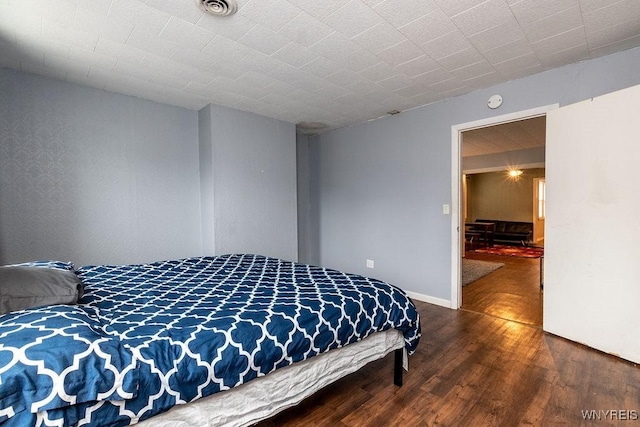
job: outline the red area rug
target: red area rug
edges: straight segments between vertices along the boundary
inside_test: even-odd
[[[496,244],[491,247],[481,248],[472,251],[470,252],[497,255],[531,258],[539,258],[543,256],[544,252],[543,248],[537,247],[514,246],[500,245]]]

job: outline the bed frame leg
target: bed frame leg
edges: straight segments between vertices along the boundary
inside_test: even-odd
[[[402,387],[403,383],[403,349],[396,349],[394,356],[395,356],[394,361],[394,384],[399,387]]]

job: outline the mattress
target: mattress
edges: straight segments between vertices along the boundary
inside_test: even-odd
[[[296,364],[349,347],[381,332],[395,329],[401,334],[404,348],[411,355],[420,340],[420,323],[416,308],[404,292],[388,283],[357,275],[257,255],[237,254],[214,257],[199,257],[145,264],[85,266],[75,271],[85,287],[85,295],[76,306],[51,306],[0,315],[0,421],[10,425],[68,425],[123,426],[137,423],[179,406],[234,389]]]
[[[401,333],[395,330],[388,330],[373,335],[361,341],[343,348],[330,351],[311,359],[291,365],[258,379],[225,392],[212,395],[188,404],[174,407],[167,412],[136,424],[141,427],[224,427],[248,426],[270,417],[301,402],[305,398],[312,395],[324,387],[376,360],[382,358],[392,351],[404,347],[404,341]],[[389,384],[392,385],[392,373],[389,371]]]

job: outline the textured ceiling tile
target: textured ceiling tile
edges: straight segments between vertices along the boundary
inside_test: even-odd
[[[198,6],[196,1],[186,1],[186,2],[171,0],[146,0],[147,5],[165,12],[192,24],[196,24],[201,17],[206,14]]]
[[[271,56],[275,58],[295,67],[299,68],[315,59],[316,55],[311,51],[303,46],[293,42],[286,45]]]
[[[241,37],[238,41],[243,44],[267,55],[271,55],[285,46],[289,41],[285,38],[266,28],[256,24],[248,33]]]
[[[250,0],[246,5],[241,8],[241,14],[255,22],[271,30],[276,32],[291,20],[301,13],[300,9],[289,2],[285,0],[272,0],[268,1],[260,0]]]
[[[50,39],[67,42],[71,45],[88,50],[95,50],[99,38],[97,34],[84,31],[75,28],[71,26],[62,26],[58,25],[52,21],[47,20],[43,20],[42,25],[42,39]]]
[[[471,64],[465,66],[457,69],[451,70],[451,74],[457,77],[461,80],[467,80],[490,73],[495,72],[495,69],[485,60],[481,60],[481,61]]]
[[[345,68],[344,64],[341,64],[337,62],[319,55],[318,57],[301,67],[302,70],[309,72],[320,77],[325,78]]]
[[[68,25],[73,23],[77,7],[74,1],[66,0],[61,0],[55,4],[55,13],[51,13],[51,3],[44,0],[36,0],[26,1],[11,1],[10,4],[12,6],[2,11],[2,15],[0,18],[0,22],[11,23],[18,23],[28,25],[31,19],[45,17],[48,19],[54,19],[60,23]],[[6,0],[4,0],[3,4],[8,5]]]
[[[405,40],[407,38],[387,22],[380,22],[380,23],[351,39],[364,48],[373,53],[378,53],[399,43]]]
[[[583,25],[583,18],[578,7],[566,9],[556,14],[544,17],[537,20],[534,24],[523,26],[523,29],[529,41],[533,43],[537,41],[545,39],[552,35],[561,33],[567,31],[569,29],[581,28]]]
[[[413,81],[420,83],[428,87],[437,83],[456,78],[455,76],[448,71],[441,68],[439,68],[432,71],[427,72],[412,78]]]
[[[389,64],[385,62],[381,62],[363,70],[359,71],[359,74],[370,80],[374,82],[378,82],[387,78],[391,75],[396,73],[395,72],[394,68]]]
[[[525,40],[525,35],[515,21],[510,21],[506,23],[475,34],[469,37],[469,41],[482,53],[489,51],[514,42],[514,41]]]
[[[640,31],[640,1],[636,0],[624,0],[599,9],[596,14],[593,12],[584,14],[584,22],[587,32],[591,32],[608,27],[615,26],[620,23],[628,20],[635,22]]]
[[[171,17],[164,29],[160,32],[160,37],[166,39],[184,46],[187,46],[196,50],[201,50],[214,38],[215,34],[202,28],[181,19],[175,17]]]
[[[184,88],[185,91],[191,93],[196,94],[203,97],[210,96],[210,92],[208,84],[204,84],[196,82],[189,82]]]
[[[358,0],[352,0],[334,13],[323,19],[325,23],[347,37],[352,38],[374,26],[381,22],[382,18],[370,8],[362,3]]]
[[[208,15],[204,16],[198,21],[197,26],[230,39],[237,41],[243,36],[247,34],[257,24],[249,19],[239,14],[235,14],[232,19],[226,19],[222,17],[210,16]]]
[[[448,16],[453,16],[457,15],[478,5],[484,2],[486,0],[434,0]]]
[[[279,81],[279,80],[272,79],[271,83],[266,87],[269,93],[274,93],[278,94],[282,96],[286,96],[291,93],[299,89],[294,86],[286,82]],[[247,75],[250,73],[246,73],[243,77]],[[269,77],[265,76],[263,77],[270,79]]]
[[[328,80],[332,83],[341,87],[348,89],[353,86],[356,82],[367,79],[352,71],[347,69],[343,69],[331,75]]]
[[[344,62],[352,51],[356,50],[356,44],[341,34],[336,32],[334,32],[310,47],[311,50],[325,57],[338,62]]]
[[[439,65],[432,59],[428,55],[424,55],[407,62],[401,64],[396,67],[397,70],[410,77],[414,77],[439,68]]]
[[[455,25],[445,13],[437,9],[425,16],[421,17],[399,29],[404,35],[419,46],[436,39],[446,34],[459,31]]]
[[[212,102],[287,120],[324,120],[333,127],[371,118],[392,109],[431,102],[502,81],[525,76],[546,69],[640,45],[640,0],[315,0],[239,0],[239,13],[225,19],[203,13],[192,0],[187,3],[171,0],[56,0],[54,8],[50,0],[0,0],[0,65],[190,108]],[[335,30],[321,20],[331,22]]]
[[[187,80],[192,81],[196,83],[203,84],[210,84],[215,77],[212,73],[204,71],[194,67],[186,65],[183,65],[179,73],[181,77]]]
[[[451,17],[452,20],[464,35],[469,36],[484,31],[492,27],[510,23],[515,23],[516,21],[510,9],[503,0],[488,0],[467,11]]]
[[[392,65],[396,66],[416,59],[422,57],[425,53],[422,49],[418,48],[414,43],[409,40],[406,40],[398,44],[379,53],[378,52],[378,57]]]
[[[102,37],[121,43],[125,43],[133,29],[132,25],[123,23],[117,20],[104,16],[98,15],[91,13],[85,9],[77,9],[74,23],[74,27],[82,31],[92,34],[97,34]]]
[[[240,86],[235,92],[246,97],[250,99],[259,99],[263,97],[268,93],[266,90],[253,86],[240,83],[239,82]]]
[[[256,51],[252,51],[239,62],[237,66],[245,71],[252,71],[266,75],[268,71],[281,65],[282,62],[264,54],[260,52]],[[223,57],[222,59],[223,63],[224,61]]]
[[[136,48],[106,39],[100,38],[96,46],[95,51],[97,53],[113,57],[119,61],[123,61],[134,64],[139,64],[146,55],[144,52]]]
[[[321,1],[313,0],[287,0],[291,3],[315,17],[321,19],[330,15],[345,5],[345,0],[325,0]]]
[[[78,63],[101,68],[107,70],[112,70],[117,61],[111,56],[102,54],[73,46],[71,46],[69,53],[69,59]]]
[[[141,62],[140,65],[146,67],[154,72],[160,72],[164,73],[168,75],[176,76],[180,76],[180,73],[184,67],[184,65],[178,62],[162,57],[150,54],[147,54]]]
[[[397,74],[380,81],[378,84],[388,90],[393,91],[409,87],[415,84],[412,79],[404,75]]]
[[[591,49],[591,57],[593,58],[629,49],[636,47],[640,45],[640,35],[628,39],[611,43],[606,45]]]
[[[145,51],[164,57],[171,57],[177,50],[180,46],[179,44],[163,39],[159,39],[159,37],[153,33],[137,28],[134,29],[126,43],[126,44]]]
[[[374,8],[378,5],[384,1],[385,0],[361,0],[362,2],[373,9]]]
[[[284,63],[281,63],[279,66],[262,71],[266,75],[278,80],[289,82],[295,85],[298,81],[307,77],[307,75],[299,69]]]
[[[158,84],[164,87],[171,87],[177,89],[184,89],[189,82],[188,80],[183,79],[179,76],[162,72],[157,72],[151,74],[148,80],[153,83]]]
[[[180,63],[197,68],[206,69],[211,66],[212,62],[212,58],[198,50],[192,48],[186,47],[181,47],[172,55],[171,59]]]
[[[124,0],[113,0],[111,7],[108,13],[109,17],[122,22],[127,22],[136,27],[154,34],[158,36],[168,22],[171,15],[167,13],[148,6],[144,3],[138,1]]]
[[[464,85],[472,89],[476,89],[485,88],[499,83],[504,80],[502,75],[496,71],[491,71],[487,73],[482,75],[477,75],[473,77],[463,80]]]
[[[614,26],[604,28],[604,29],[587,33],[587,37],[590,49],[594,49],[630,39],[640,36],[640,22],[636,21],[624,21]]]
[[[409,86],[392,91],[397,94],[404,97],[411,98],[415,96],[427,92],[431,92],[426,86],[419,84],[413,84]]]
[[[529,28],[533,26],[545,26],[540,21],[552,16],[571,9],[580,9],[577,0],[523,0],[510,6],[511,10],[518,21],[524,28]]]
[[[483,57],[492,64],[500,63],[515,58],[530,54],[534,56],[534,52],[530,45],[526,39],[518,39],[502,46],[483,52],[482,53]]]
[[[586,36],[583,28],[579,27],[550,37],[531,44],[533,49],[539,56],[547,56],[559,52],[565,51],[578,46],[582,46],[587,44]]]
[[[588,13],[593,12],[599,9],[610,6],[614,2],[618,2],[622,0],[579,0],[579,4],[581,9],[584,14]]]
[[[374,10],[388,22],[397,28],[399,28],[413,21],[438,9],[438,7],[433,0],[425,0],[416,2],[409,7],[408,8],[406,0],[385,0],[374,7]]]
[[[143,80],[148,80],[150,73],[147,67],[122,61],[118,61],[116,65],[114,66],[113,71],[124,76],[133,77]]]
[[[466,51],[470,49],[475,49],[468,39],[460,32],[456,30],[455,32],[446,34],[439,38],[420,46],[422,50],[426,52],[430,57],[436,60],[447,57],[460,52]]]
[[[302,12],[293,18],[278,31],[279,34],[291,40],[308,47],[316,43],[334,32],[332,28],[313,17],[306,12]]]
[[[363,49],[356,45],[354,45],[355,47],[349,54],[346,59],[344,63],[350,70],[358,72],[365,69],[370,67],[380,62],[380,58],[377,56]]]
[[[202,53],[207,55],[211,58],[213,62],[217,62],[221,60],[227,62],[236,62],[241,60],[252,52],[250,48],[240,43],[217,34],[201,51]]]
[[[571,62],[578,62],[590,58],[588,47],[586,44],[571,47],[564,50],[555,52],[548,54],[543,54],[537,53],[537,55],[543,65],[547,69],[555,68],[561,66],[567,58],[570,58]]]
[[[98,14],[106,16],[109,11],[111,6],[112,0],[93,0],[89,2],[77,1],[76,4],[78,8],[83,8],[92,12]]]
[[[474,47],[458,52],[446,57],[438,59],[437,62],[446,69],[450,71],[464,67],[478,62],[484,59],[477,51]]]

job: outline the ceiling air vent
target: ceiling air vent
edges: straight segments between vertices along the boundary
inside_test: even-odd
[[[204,9],[204,10],[213,15],[220,16],[226,16],[233,15],[237,10],[237,4],[235,0],[199,0],[199,2]]]

